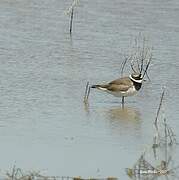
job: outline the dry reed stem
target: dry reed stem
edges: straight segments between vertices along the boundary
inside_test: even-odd
[[[150,80],[149,76],[147,72],[148,69],[152,59],[152,55],[151,51],[152,49],[148,47],[147,48],[146,40],[145,36],[142,40],[142,46],[140,40],[141,42],[140,38],[141,38],[140,36],[135,39],[135,47],[133,47],[131,52],[129,52],[126,56],[125,54],[124,60],[121,65],[121,76],[123,76],[124,71],[125,67],[130,60],[130,66],[131,70],[135,73],[141,74],[144,79],[145,74],[149,80]]]
[[[72,34],[72,30],[73,22],[73,16],[74,12],[73,14],[74,8],[72,8],[71,12],[70,25],[70,36]]]
[[[158,128],[157,122],[158,124],[158,119],[161,108],[162,105],[165,92],[165,88],[164,88],[161,96],[159,106],[157,112],[157,113],[154,124],[155,124],[156,128]]]
[[[84,98],[83,102],[84,100],[84,103],[88,103],[88,99],[90,94],[91,87],[90,89],[90,86],[88,81],[85,88],[85,92],[83,100]]]
[[[70,15],[70,28],[69,26],[70,35],[72,35],[73,23],[73,21],[74,11],[75,5],[76,7],[79,2],[79,0],[73,0],[72,4],[71,5],[68,9],[68,10],[65,11],[65,15],[66,14]]]

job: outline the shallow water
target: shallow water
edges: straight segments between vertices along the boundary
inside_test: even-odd
[[[132,167],[140,155],[152,141],[153,125],[162,90],[162,86],[166,86],[165,107],[165,116],[178,137],[179,118],[179,84],[178,77],[179,63],[178,59],[179,55],[179,25],[178,21],[179,13],[179,0],[160,0],[156,1],[132,0],[115,0],[81,1],[75,10],[72,38],[68,35],[69,17],[64,13],[70,5],[71,1],[48,0],[44,1],[26,0],[0,0],[0,7],[0,117],[0,140],[1,144],[0,157],[0,168],[7,171],[15,164],[25,170],[39,170],[43,173],[50,175],[79,176],[86,177],[99,177],[116,176],[124,180],[128,178],[125,173],[125,167]],[[126,98],[126,106],[124,111],[121,110],[121,99],[94,90],[90,91],[89,106],[83,105],[83,98],[86,82],[95,83],[110,81],[120,76],[120,68],[124,54],[130,50],[130,43],[140,32],[148,38],[153,49],[153,61],[149,72],[152,82],[146,81],[141,91],[134,97]],[[179,164],[179,156],[176,154],[176,164]]]

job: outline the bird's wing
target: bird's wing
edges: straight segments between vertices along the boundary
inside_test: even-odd
[[[131,86],[132,88],[133,83],[130,79],[129,77],[124,77],[120,78],[110,82],[108,87],[107,89],[111,91],[127,91]]]
[[[114,80],[107,84],[97,85],[90,86],[93,88],[101,89],[102,90],[117,91],[126,91],[131,87],[133,86],[133,82],[131,81],[129,77],[124,77]]]
[[[128,85],[121,84],[119,85],[115,84],[111,84],[106,88],[110,91],[116,91],[114,92],[121,91],[126,91],[131,87]]]
[[[109,84],[123,85],[131,85],[132,87],[133,84],[129,77],[121,77],[123,78],[119,78],[110,82]]]

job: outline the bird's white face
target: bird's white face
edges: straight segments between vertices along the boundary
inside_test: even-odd
[[[130,75],[129,78],[133,81],[138,83],[142,83],[142,81],[143,79],[141,74],[134,73]]]

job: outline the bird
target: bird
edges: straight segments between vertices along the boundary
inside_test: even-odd
[[[124,98],[126,97],[135,95],[141,88],[142,87],[143,77],[141,73],[133,73],[128,76],[119,78],[112,81],[106,84],[100,84],[92,85],[91,88],[95,88],[103,91],[113,95],[117,97],[122,97],[122,107],[124,107]]]

